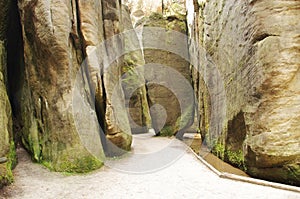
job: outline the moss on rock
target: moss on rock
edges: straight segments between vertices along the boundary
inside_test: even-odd
[[[170,137],[173,136],[175,131],[174,130],[172,126],[166,126],[162,128],[160,132],[160,136],[166,137]]]
[[[53,163],[52,162],[44,161],[42,163],[43,165],[52,171],[64,172],[69,173],[85,173],[90,172],[97,169],[101,168],[103,166],[103,162],[99,160],[95,157],[91,156],[86,156],[84,157],[72,159],[66,159],[57,165],[53,165]]]
[[[80,146],[75,146],[71,149],[66,150],[68,151],[62,150],[56,158],[57,159],[51,160],[53,159],[48,159],[40,160],[39,164],[40,163],[49,169],[49,170],[58,172],[75,173],[85,173],[98,169],[102,166],[103,166],[103,161],[96,157],[90,154],[84,147]]]
[[[14,180],[12,170],[16,165],[17,163],[17,159],[15,147],[14,142],[11,142],[9,152],[7,156],[8,161],[2,164],[0,164],[0,188],[1,188],[6,185],[11,184]]]
[[[244,155],[243,151],[241,150],[236,151],[226,150],[225,153],[225,161],[230,163],[234,166],[239,168],[245,171],[246,169]]]

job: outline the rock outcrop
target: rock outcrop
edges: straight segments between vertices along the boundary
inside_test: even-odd
[[[145,64],[143,53],[141,49],[142,48],[137,34],[133,28],[132,21],[130,17],[130,13],[127,6],[123,5],[122,8],[122,23],[124,27],[124,53],[125,53],[123,57],[124,61],[124,65],[122,67],[122,87],[124,91],[126,108],[128,111],[128,115],[131,129],[133,134],[137,133],[146,133],[151,127],[151,119],[149,110],[149,106],[147,98],[147,93],[145,83],[144,72],[143,68]]]
[[[122,89],[115,90],[118,84],[120,89],[121,69],[124,61],[120,59],[112,60],[114,56],[120,54],[124,43],[119,36],[111,40],[112,47],[105,42],[125,29],[120,25],[122,10],[118,1],[83,1],[75,0],[70,2],[56,1],[45,2],[31,1],[19,1],[19,5],[24,39],[25,72],[25,81],[22,89],[21,106],[19,113],[22,119],[22,137],[24,145],[32,154],[34,159],[58,171],[71,171],[80,172],[97,168],[101,166],[104,158],[103,146],[108,155],[118,154],[130,149],[131,143],[131,132],[124,103],[124,95]],[[108,63],[111,59],[113,63]],[[113,93],[117,93],[113,98]]]
[[[157,1],[125,0],[123,6],[119,0],[96,0],[92,1],[78,0],[64,1],[12,0],[6,1],[0,0],[0,186],[12,182],[12,169],[16,163],[15,145],[20,139],[27,150],[31,153],[32,159],[56,171],[77,172],[85,172],[101,167],[106,156],[120,155],[131,149],[132,138],[131,133],[143,133],[154,127],[156,134],[182,136],[190,126],[197,127],[206,145],[221,158],[245,171],[255,177],[300,186],[300,170],[300,71],[300,2],[296,0],[275,0],[271,2],[266,0],[233,1],[225,0],[161,0]]]
[[[151,42],[155,42],[153,38],[159,38],[161,47],[166,46],[166,49],[153,49],[149,48],[144,49],[144,55],[146,66],[145,66],[147,73],[146,77],[149,105],[153,128],[157,134],[168,135],[172,135],[185,128],[191,125],[193,121],[193,113],[194,105],[193,94],[186,86],[185,81],[191,84],[190,69],[190,65],[189,60],[187,60],[179,54],[170,51],[177,48],[183,55],[188,52],[188,47],[187,38],[183,36],[186,34],[186,26],[185,22],[177,18],[169,18],[169,21],[165,16],[155,13],[144,20],[143,25],[145,27],[159,27],[165,29],[167,32],[164,38],[161,38],[160,32],[155,29],[151,32],[151,38],[145,32],[143,36],[144,47]],[[173,75],[172,70],[177,70],[180,74],[180,79]],[[184,35],[180,37],[174,36],[176,30]],[[161,70],[150,64],[161,65]],[[182,138],[182,131],[177,135]]]
[[[21,92],[20,103],[21,108],[19,113],[22,119],[22,140],[24,145],[32,154],[33,159],[57,171],[82,172],[101,167],[103,159],[103,152],[99,132],[98,124],[94,122],[96,114],[88,100],[90,96],[89,84],[86,79],[81,80],[85,89],[78,88],[79,92],[85,97],[80,107],[78,107],[75,101],[72,107],[73,92],[76,76],[80,73],[84,76],[89,76],[85,72],[82,63],[85,57],[85,45],[82,34],[80,16],[81,12],[78,1],[72,1],[68,2],[60,1],[21,1],[19,3],[20,14],[23,33],[25,69],[24,73],[25,78]],[[85,117],[75,117],[79,113],[83,115],[86,113],[79,110],[73,110],[74,107],[78,108],[88,107],[90,114]],[[81,129],[90,136],[84,136],[78,129]],[[75,119],[80,121],[81,127],[76,126]],[[88,143],[92,148],[85,144]]]
[[[13,182],[12,168],[16,165],[15,147],[13,137],[12,116],[12,112],[10,103],[7,92],[8,88],[7,69],[7,33],[9,21],[9,13],[11,6],[11,1],[0,1],[0,15],[1,19],[0,24],[0,189],[4,185]]]
[[[173,1],[124,1],[128,6],[131,12],[131,18],[136,27],[141,33],[142,46],[145,63],[145,76],[147,91],[147,95],[153,129],[155,130],[156,134],[167,135],[173,135],[178,132],[178,137],[182,137],[183,133],[193,122],[194,108],[194,97],[187,85],[191,85],[190,65],[188,57],[188,46],[186,34],[187,34],[185,1],[171,2]],[[175,78],[174,74],[172,70],[179,72],[180,78]],[[149,48],[152,46],[158,48]],[[182,33],[182,36],[177,36]],[[180,53],[176,54],[175,51]]]
[[[299,88],[300,44],[299,40],[300,34],[299,14],[300,6],[299,1],[292,0],[288,1],[275,1],[271,3],[265,0],[255,1],[197,1],[189,1],[188,20],[190,36],[205,49],[205,53],[191,48],[191,57],[200,56],[200,68],[204,70],[213,63],[221,75],[225,95],[226,109],[211,106],[211,99],[224,100],[224,98],[216,98],[216,93],[209,92],[210,80],[206,74],[194,75],[194,81],[198,82],[196,89],[200,105],[199,110],[201,117],[200,128],[207,141],[215,145],[214,151],[227,161],[244,168],[250,175],[265,179],[298,185],[300,184],[300,150],[299,146],[300,140],[299,117],[300,113]],[[212,110],[219,111],[219,115],[226,114],[219,130],[219,136],[211,135],[210,116]]]

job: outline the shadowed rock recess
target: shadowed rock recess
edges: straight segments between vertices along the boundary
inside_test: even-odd
[[[0,19],[1,17],[0,26],[0,189],[4,185],[11,183],[13,180],[12,169],[15,165],[16,161],[15,152],[15,147],[13,139],[12,122],[12,111],[7,92],[8,88],[7,69],[7,36],[9,16],[9,9],[11,5],[11,1],[0,1]]]
[[[250,176],[300,186],[300,22],[300,2],[296,0],[246,0],[161,0],[157,1],[149,0],[72,0],[68,1],[56,0],[43,1],[33,0],[0,0],[0,187],[13,181],[12,168],[16,165],[15,146],[21,143],[30,154],[33,160],[46,166],[52,170],[64,172],[87,172],[101,167],[106,156],[115,156],[123,154],[131,149],[132,133],[144,133],[153,128],[156,134],[168,136],[175,135],[180,139],[185,131],[191,130],[200,132],[205,145],[211,146],[211,151],[227,162],[246,171]],[[162,42],[180,49],[188,54],[191,64],[181,56],[161,49],[146,48],[150,42],[145,29],[150,27],[164,28],[167,34],[176,31],[188,36],[178,40],[167,36]],[[166,66],[178,72],[185,80],[173,79],[168,72],[154,70],[153,64]],[[129,38],[118,34],[134,28],[135,32]],[[192,94],[182,86],[187,81],[194,88]],[[167,85],[171,84],[181,93],[180,98]],[[165,78],[166,84],[155,84],[161,78]],[[180,100],[185,101],[189,106],[180,107]],[[137,46],[138,48],[125,54],[122,53]],[[154,31],[151,36],[159,37],[158,33]]]

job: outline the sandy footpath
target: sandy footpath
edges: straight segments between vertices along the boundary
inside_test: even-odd
[[[85,175],[75,175],[69,176],[58,173],[49,172],[47,169],[40,165],[32,163],[26,152],[22,149],[18,149],[19,163],[14,172],[15,176],[15,180],[14,184],[0,191],[0,198],[33,199],[52,199],[101,198],[193,198],[197,199],[202,198],[244,198],[259,198],[286,199],[284,198],[296,199],[300,199],[300,193],[293,192],[247,183],[220,178],[211,171],[205,166],[177,140],[169,138],[155,138],[150,136],[134,137],[133,154],[121,159],[115,160],[117,163],[125,166],[115,167],[113,161],[108,161],[107,165],[96,171]],[[157,155],[160,159],[153,159],[152,153]],[[172,157],[173,152],[180,154]],[[144,168],[145,164],[152,165]],[[164,161],[174,158],[172,161]],[[163,150],[167,148],[171,150]]]

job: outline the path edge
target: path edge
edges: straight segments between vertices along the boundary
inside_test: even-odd
[[[226,172],[221,172],[214,167],[206,161],[206,160],[196,153],[188,146],[188,150],[194,154],[196,158],[200,160],[201,164],[202,163],[209,169],[219,177],[222,178],[227,179],[255,184],[263,186],[265,186],[280,189],[300,193],[300,187],[293,186],[291,185],[287,185],[275,182],[266,181],[266,180],[257,179],[249,177],[240,176],[235,174],[233,174]]]

